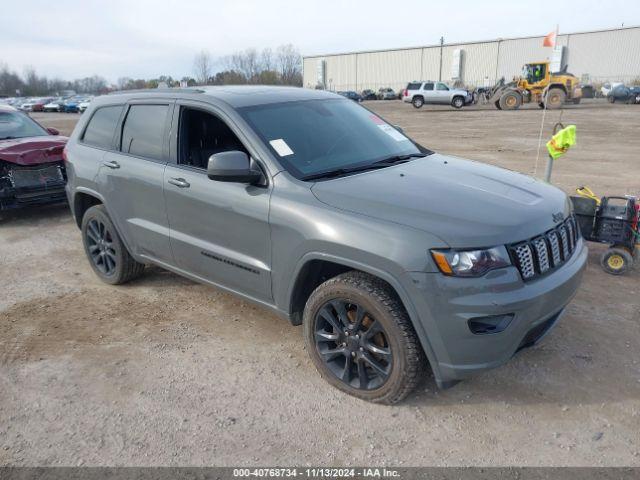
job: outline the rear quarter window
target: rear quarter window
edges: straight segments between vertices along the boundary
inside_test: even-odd
[[[127,113],[122,132],[121,151],[133,155],[158,160],[163,160],[164,131],[169,105],[132,105]]]
[[[106,149],[111,148],[117,124],[123,108],[122,104],[117,106],[110,106],[98,108],[89,121],[82,138],[83,143],[93,146]]]

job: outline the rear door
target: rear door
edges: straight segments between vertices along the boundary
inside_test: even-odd
[[[271,185],[253,186],[247,184],[215,181],[208,178],[206,168],[209,156],[223,151],[242,150],[251,153],[240,138],[242,133],[231,128],[229,118],[214,107],[196,102],[178,101],[174,115],[177,135],[172,136],[172,162],[167,166],[164,177],[165,200],[171,231],[171,244],[177,266],[191,274],[263,301],[271,301],[271,255],[270,230],[268,220]]]
[[[432,82],[425,82],[423,86],[422,93],[424,97],[425,102],[428,103],[436,103],[436,98],[434,90],[434,83]]]
[[[167,216],[164,206],[163,185],[163,176],[168,157],[168,134],[171,118],[170,113],[173,101],[162,100],[150,101],[142,102],[133,101],[126,105],[115,142],[117,151],[107,152],[103,158],[103,164],[99,173],[100,189],[111,217],[129,249],[135,255],[140,255],[165,263],[172,263]]]

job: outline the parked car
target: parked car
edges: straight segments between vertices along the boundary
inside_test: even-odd
[[[375,92],[371,89],[367,89],[362,91],[361,96],[363,100],[377,100],[377,96]]]
[[[327,382],[356,397],[383,403],[397,403],[415,387],[427,359],[439,387],[449,387],[473,373],[503,364],[521,349],[535,343],[555,325],[579,287],[588,254],[565,193],[551,185],[508,170],[438,154],[418,144],[371,111],[330,92],[297,88],[229,86],[186,90],[124,93],[95,98],[78,122],[66,148],[67,196],[81,234],[87,259],[97,276],[108,284],[121,284],[142,274],[145,264],[154,264],[190,278],[240,295],[304,327],[304,338],[313,363]]]
[[[33,98],[29,98],[19,105],[19,110],[26,112],[28,112],[32,111],[32,108],[35,104],[37,99]]]
[[[380,100],[393,100],[397,98],[397,95],[393,89],[386,87],[388,88],[381,88],[378,90],[377,97]]]
[[[64,110],[64,99],[60,98],[59,98],[52,100],[43,106],[43,111],[46,112],[63,112]]]
[[[83,113],[87,109],[90,104],[91,100],[91,98],[86,98],[88,99],[85,99],[78,104],[78,109],[80,113]]]
[[[621,82],[607,82],[602,85],[601,90],[600,88],[603,97],[608,97],[609,92],[610,92],[617,87],[623,85],[623,83]]]
[[[362,98],[357,92],[353,91],[338,91],[336,93],[344,97],[357,102],[361,102]]]
[[[79,113],[79,108],[80,100],[76,98],[72,98],[67,100],[63,103],[63,109],[62,111],[66,113]]]
[[[607,95],[607,100],[611,103],[619,102],[632,104],[636,103],[640,103],[640,87],[630,87],[623,85],[618,85],[610,91]]]
[[[10,106],[0,105],[0,210],[36,205],[62,202],[66,201],[65,189],[66,175],[63,163],[63,149],[68,138],[59,136],[57,129],[43,127],[27,115]]]
[[[412,103],[415,108],[420,108],[425,104],[448,104],[456,108],[461,108],[466,105],[473,103],[473,95],[466,90],[451,88],[442,82],[427,81],[425,82],[410,82],[404,90],[403,97],[404,102]]]

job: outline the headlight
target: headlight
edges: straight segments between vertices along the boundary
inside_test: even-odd
[[[479,250],[432,250],[431,253],[434,260],[441,272],[445,275],[467,277],[476,277],[481,276],[493,269],[505,267],[511,265],[511,262],[507,251],[504,246],[499,246],[494,248]]]

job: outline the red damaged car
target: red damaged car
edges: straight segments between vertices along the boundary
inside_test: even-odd
[[[65,191],[66,175],[63,160],[63,150],[68,138],[60,136],[58,131],[52,128],[45,128],[27,115],[9,106],[0,105],[0,210],[36,205],[64,202],[66,198]]]

